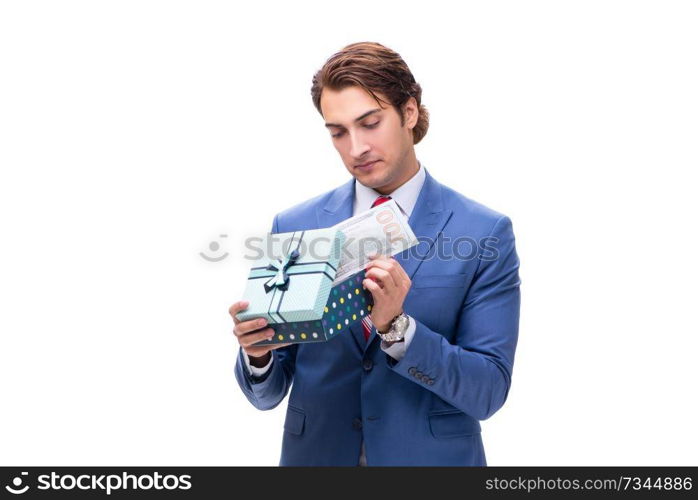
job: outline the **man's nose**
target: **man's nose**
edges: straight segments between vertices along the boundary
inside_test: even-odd
[[[350,155],[354,158],[358,160],[363,157],[370,148],[369,144],[362,138],[360,133],[350,134],[351,146]]]

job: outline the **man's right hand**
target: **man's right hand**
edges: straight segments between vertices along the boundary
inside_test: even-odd
[[[229,308],[229,312],[233,319],[235,324],[233,331],[240,345],[249,357],[251,365],[257,367],[264,367],[269,361],[272,350],[291,345],[290,343],[256,346],[255,343],[265,340],[271,339],[275,333],[271,327],[260,329],[267,325],[266,319],[260,318],[241,322],[235,315],[249,306],[249,302],[245,301],[238,301]]]

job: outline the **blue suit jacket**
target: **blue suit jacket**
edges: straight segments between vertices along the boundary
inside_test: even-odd
[[[416,322],[416,331],[404,358],[398,362],[382,351],[374,329],[367,343],[364,339],[360,321],[330,342],[297,344],[273,351],[273,367],[260,378],[249,375],[240,350],[235,369],[236,378],[247,399],[259,410],[273,409],[290,393],[284,427],[280,466],[357,466],[363,437],[368,465],[442,466],[487,465],[478,422],[492,416],[504,403],[509,392],[518,333],[520,298],[518,269],[519,263],[510,219],[440,184],[428,173],[409,221],[421,244],[395,256],[413,281],[403,308]],[[276,215],[271,232],[286,232],[328,227],[352,216],[354,185],[354,178],[340,187]]]

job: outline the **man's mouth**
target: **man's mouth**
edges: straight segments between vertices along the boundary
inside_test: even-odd
[[[362,164],[355,165],[355,168],[362,169],[367,169],[371,168],[374,164],[378,162],[380,160],[374,160],[376,161],[369,162]]]

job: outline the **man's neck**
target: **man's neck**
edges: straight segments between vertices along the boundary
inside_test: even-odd
[[[388,186],[378,188],[374,188],[374,190],[382,195],[389,195],[410,180],[416,175],[420,168],[419,162],[414,155],[410,160],[410,167],[406,170],[404,175],[395,184]]]

